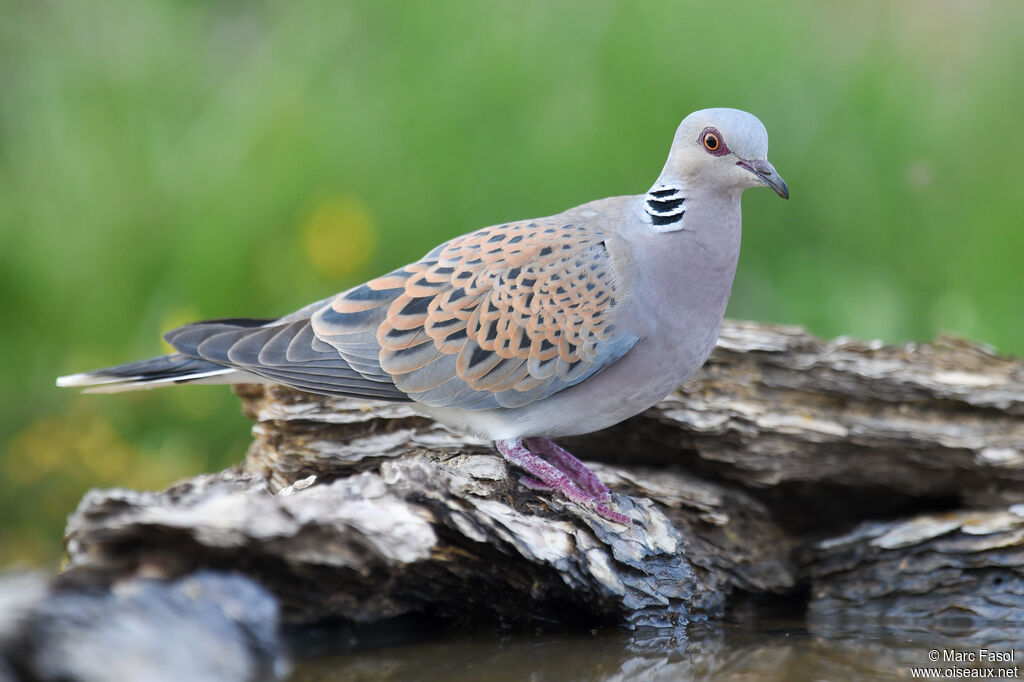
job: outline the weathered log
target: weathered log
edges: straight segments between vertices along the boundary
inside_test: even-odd
[[[1024,625],[1024,505],[1015,505],[1003,510],[961,511],[917,516],[911,519],[885,522],[865,522],[849,533],[816,543],[804,553],[804,563],[812,582],[809,616],[823,623],[871,619],[886,622],[922,623],[988,621]]]
[[[1024,501],[1024,364],[968,342],[941,336],[934,344],[907,344],[898,348],[841,339],[826,344],[798,328],[727,321],[715,353],[697,376],[646,413],[598,433],[563,441],[582,458],[625,464],[682,468],[714,479],[736,481],[768,503],[782,523],[799,530],[824,530],[872,515],[885,516],[920,509],[924,497],[942,506],[997,507]],[[428,448],[486,444],[451,432],[403,405],[324,399],[279,388],[240,390],[247,414],[257,421],[246,467],[268,475],[272,490],[318,471],[319,462],[343,460],[359,470],[417,445]]]
[[[201,572],[178,581],[168,582],[142,578],[129,579],[118,584],[115,591],[51,585],[49,579],[37,574],[0,576],[0,680],[18,680],[104,682],[111,680],[151,680],[155,682],[186,680],[251,681],[277,678],[289,670],[276,627],[277,606],[272,595],[244,576]]]
[[[759,503],[744,494],[673,473],[598,469],[604,479],[633,495],[616,494],[616,506],[635,520],[631,529],[609,523],[592,512],[551,497],[545,501],[516,484],[503,460],[492,454],[414,449],[381,463],[378,470],[346,476],[327,468],[271,495],[262,476],[234,471],[194,479],[160,494],[113,490],[90,492],[68,522],[67,543],[70,562],[67,574],[92,581],[140,572],[174,578],[202,567],[241,568],[277,594],[289,622],[313,622],[329,618],[366,622],[414,613],[467,622],[681,625],[690,619],[722,616],[726,596],[734,587],[757,592],[780,592],[794,585],[784,539]]]
[[[856,523],[940,509],[1005,508],[1024,501],[1024,370],[1019,362],[956,339],[893,348],[844,340],[823,343],[798,329],[736,322],[726,325],[717,351],[698,376],[646,413],[598,434],[565,441],[579,456],[613,463],[593,466],[613,489],[615,506],[635,520],[631,528],[620,527],[555,495],[528,490],[487,444],[467,438],[416,414],[410,406],[314,396],[275,386],[237,387],[246,413],[254,419],[254,441],[243,469],[195,479],[162,493],[90,492],[68,523],[69,579],[112,580],[139,572],[174,577],[208,566],[244,570],[278,595],[286,618],[296,623],[331,618],[365,622],[418,612],[462,622],[672,624],[722,615],[733,594],[798,594],[801,581],[813,581],[816,592],[843,573],[828,570],[828,543],[806,552],[814,541],[842,534]]]

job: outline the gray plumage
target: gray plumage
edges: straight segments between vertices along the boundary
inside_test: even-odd
[[[275,382],[318,393],[415,402],[422,411],[459,429],[499,441],[499,450],[545,485],[558,488],[615,520],[623,521],[599,502],[603,495],[599,481],[566,483],[522,452],[514,455],[502,443],[523,447],[520,439],[581,434],[603,428],[649,408],[701,367],[715,344],[731,290],[740,249],[741,225],[740,197],[744,189],[763,183],[788,199],[788,188],[767,160],[767,133],[755,116],[734,109],[710,109],[692,113],[679,126],[662,173],[646,194],[596,200],[554,216],[491,226],[444,243],[417,262],[277,320],[224,320],[195,323],[170,332],[164,337],[179,353],[57,380],[59,385],[115,391],[177,383]],[[572,457],[552,444],[546,450]]]

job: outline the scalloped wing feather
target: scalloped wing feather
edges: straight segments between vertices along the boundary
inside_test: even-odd
[[[549,219],[490,227],[452,240],[431,251],[424,259],[341,294],[312,316],[312,330],[366,376],[389,379],[412,398],[429,405],[470,409],[523,406],[582,381],[622,357],[638,341],[636,336],[616,331],[613,322],[619,302],[614,266],[606,248],[604,233],[592,227]]]

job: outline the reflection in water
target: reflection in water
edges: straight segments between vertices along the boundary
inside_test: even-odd
[[[996,676],[1024,676],[1024,626],[988,626],[905,627],[870,625],[801,624],[782,621],[767,621],[754,626],[733,624],[691,627],[688,637],[656,631],[630,633],[610,631],[584,635],[501,635],[428,638],[420,628],[418,636],[406,632],[379,632],[371,637],[349,633],[320,633],[315,641],[296,639],[294,681],[363,680],[486,680],[490,682],[591,680],[605,682],[644,680],[736,680],[769,681],[912,679],[912,668],[987,667],[997,669]],[[943,651],[966,652],[976,658],[981,649],[1015,655],[1014,662],[942,662]],[[930,661],[931,651],[939,652],[939,662]]]

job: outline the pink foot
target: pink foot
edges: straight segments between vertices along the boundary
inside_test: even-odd
[[[560,493],[571,501],[593,509],[602,517],[623,525],[629,526],[633,523],[627,516],[612,510],[602,503],[609,493],[606,487],[600,484],[604,491],[603,495],[598,495],[577,485],[565,472],[533,453],[524,446],[521,438],[496,441],[496,448],[510,464],[526,471],[530,475],[523,479],[524,484],[532,489],[549,489]],[[559,447],[559,449],[596,481],[596,476],[580,462]],[[561,457],[561,453],[553,457]]]
[[[580,487],[593,495],[603,502],[608,502],[611,498],[609,490],[591,469],[566,450],[547,438],[530,438],[524,440],[525,446],[534,452],[545,456],[557,468],[566,474]]]

